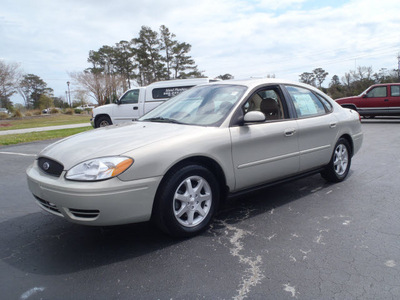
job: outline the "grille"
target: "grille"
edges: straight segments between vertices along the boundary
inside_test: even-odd
[[[36,196],[35,197],[40,205],[41,206],[47,210],[52,212],[60,216],[63,216],[60,212],[56,205],[52,203],[42,199]]]
[[[48,174],[59,177],[61,174],[64,168],[65,167],[61,164],[51,159],[43,157],[39,157],[41,158],[38,158],[38,164],[41,170]]]
[[[70,213],[77,218],[86,219],[94,219],[98,217],[100,212],[99,210],[89,210],[75,209],[69,208]]]

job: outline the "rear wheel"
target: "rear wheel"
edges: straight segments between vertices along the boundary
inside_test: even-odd
[[[199,165],[187,165],[167,175],[168,176],[161,186],[157,194],[153,211],[153,217],[158,226],[165,232],[176,237],[188,237],[193,236],[201,232],[207,228],[218,206],[220,193],[218,183],[214,175],[207,169]]]
[[[96,128],[103,127],[107,126],[112,125],[112,122],[108,116],[101,116],[97,118],[96,121],[95,126],[96,124]]]
[[[332,156],[331,160],[327,166],[326,166],[325,170],[321,172],[322,177],[328,181],[333,182],[339,182],[344,180],[347,176],[350,168],[351,162],[351,149],[348,141],[344,138],[340,138],[336,144]]]

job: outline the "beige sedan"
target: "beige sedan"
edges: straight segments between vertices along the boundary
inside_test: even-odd
[[[344,180],[349,172],[352,157],[361,147],[363,136],[359,115],[355,111],[343,108],[319,90],[307,85],[272,79],[216,82],[195,87],[173,98],[133,123],[107,127],[76,135],[52,144],[42,151],[27,172],[29,187],[41,208],[74,223],[105,226],[153,220],[163,230],[172,236],[191,236],[207,228],[221,201],[230,196],[308,175],[319,173],[328,181],[337,182]]]

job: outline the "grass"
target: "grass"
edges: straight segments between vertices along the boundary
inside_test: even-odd
[[[93,129],[90,125],[87,127],[76,128],[70,129],[54,130],[48,131],[34,132],[22,134],[0,135],[0,145],[9,145],[23,143],[31,142],[41,140],[46,140],[50,139],[63,138],[75,134]],[[66,124],[71,124],[70,122]],[[35,126],[38,127],[40,126]]]
[[[21,119],[10,119],[0,120],[0,131],[17,129],[21,129],[38,127],[55,126],[59,125],[76,124],[90,122],[90,115],[78,115],[56,114],[50,115],[44,115],[28,117],[25,117]]]

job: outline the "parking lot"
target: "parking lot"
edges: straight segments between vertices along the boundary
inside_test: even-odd
[[[347,180],[338,184],[328,184],[318,175],[273,187],[235,199],[225,205],[208,231],[192,239],[173,239],[160,232],[149,223],[110,227],[88,227],[72,224],[42,211],[36,204],[27,187],[25,170],[33,161],[36,154],[47,145],[50,141],[0,147],[0,290],[2,299],[291,299],[399,299],[400,295],[400,175],[400,118],[377,118],[363,121],[364,139],[363,147],[353,159],[351,171]]]

